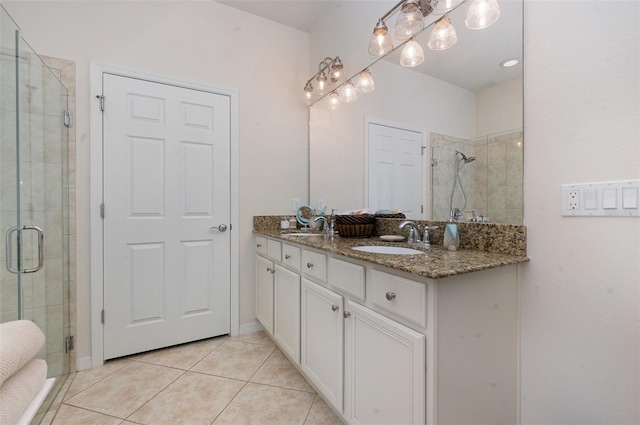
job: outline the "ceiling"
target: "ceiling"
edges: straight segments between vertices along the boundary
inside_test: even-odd
[[[217,2],[282,24],[288,26],[298,29],[305,32],[309,32],[319,17],[327,7],[337,4],[337,1],[314,0],[289,0],[283,1],[261,0],[217,0]]]

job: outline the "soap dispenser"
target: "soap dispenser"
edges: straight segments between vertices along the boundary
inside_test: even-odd
[[[444,235],[443,246],[447,249],[451,251],[456,251],[458,248],[460,243],[458,229],[456,224],[454,221],[454,212],[451,210],[449,223],[445,224]]]

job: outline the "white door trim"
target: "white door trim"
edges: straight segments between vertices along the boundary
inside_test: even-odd
[[[100,207],[103,201],[103,189],[102,114],[99,101],[96,97],[102,95],[102,74],[107,73],[209,92],[229,96],[230,100],[230,127],[231,133],[230,165],[231,203],[230,207],[231,239],[231,286],[230,290],[231,300],[230,312],[231,334],[236,336],[239,332],[239,229],[238,178],[238,95],[236,90],[219,88],[195,82],[99,62],[90,61],[90,230],[91,242],[90,246],[91,288],[91,363],[93,368],[104,364],[103,327],[101,316],[104,302],[103,295],[104,286],[103,277],[103,224],[100,212]]]
[[[368,209],[369,201],[369,183],[368,179],[369,167],[369,124],[372,124],[389,127],[420,133],[423,137],[421,142],[424,152],[422,156],[422,180],[423,190],[421,196],[421,200],[424,210],[421,214],[421,219],[429,219],[430,215],[431,207],[429,198],[426,194],[431,192],[430,168],[431,158],[431,150],[428,130],[425,128],[391,121],[368,116],[364,116],[364,206]]]

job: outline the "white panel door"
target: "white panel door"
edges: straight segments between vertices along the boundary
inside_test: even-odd
[[[368,122],[368,191],[367,195],[368,203],[367,208],[374,211],[382,209],[395,209],[402,210],[408,218],[416,219],[421,218],[423,194],[426,190],[423,183],[422,132]]]
[[[224,334],[230,333],[230,235],[220,225],[230,226],[230,100],[228,96],[103,73],[105,108],[103,115],[104,185],[104,359],[112,358]]]

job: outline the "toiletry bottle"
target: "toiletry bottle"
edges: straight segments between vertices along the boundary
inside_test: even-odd
[[[453,210],[450,216],[450,221],[445,225],[444,234],[443,246],[447,249],[451,251],[456,251],[458,248],[460,243],[458,229],[453,217]]]

